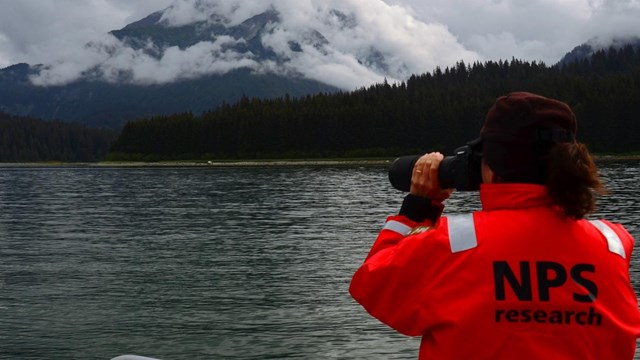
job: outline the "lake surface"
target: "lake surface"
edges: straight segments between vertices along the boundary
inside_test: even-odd
[[[398,211],[403,195],[389,186],[385,166],[320,167],[302,166],[294,167],[220,168],[138,168],[0,167],[0,359],[107,359],[124,354],[135,354],[168,359],[416,359],[420,339],[403,337],[374,320],[347,294],[350,277],[363,260],[387,216]],[[640,162],[602,162],[601,169],[612,195],[601,200],[598,215],[623,223],[636,239],[640,239],[640,210],[638,188],[640,181]],[[448,202],[446,214],[479,209],[478,193],[456,193]],[[640,263],[634,259],[632,277],[636,289],[640,289]]]

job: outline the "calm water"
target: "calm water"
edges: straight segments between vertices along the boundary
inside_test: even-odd
[[[403,195],[389,187],[385,167],[308,167],[278,168],[208,168],[196,169],[122,168],[0,168],[0,359],[106,359],[130,353],[168,359],[416,359],[419,340],[400,336],[369,317],[347,294],[351,275],[364,258],[386,216],[397,211]],[[602,164],[602,171],[613,194],[601,202],[599,214],[624,223],[635,238],[640,240],[639,162]],[[476,194],[457,193],[449,202],[448,213],[477,209],[479,205]],[[640,289],[640,265],[635,261],[632,276],[636,289]]]

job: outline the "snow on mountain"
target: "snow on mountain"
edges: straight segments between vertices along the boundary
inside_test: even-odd
[[[381,0],[176,0],[167,8],[117,30],[43,66],[31,79],[35,85],[62,85],[79,80],[97,80],[110,82],[147,85],[162,84],[210,75],[221,75],[239,69],[248,69],[254,73],[296,77],[316,81],[348,90],[382,81],[386,78],[390,81],[404,80],[412,74],[428,72],[439,66],[449,66],[461,60],[473,61],[478,59],[478,55],[463,48],[443,24],[429,24],[416,20],[406,8],[388,5]]]

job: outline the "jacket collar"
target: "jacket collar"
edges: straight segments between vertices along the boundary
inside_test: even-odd
[[[548,194],[546,187],[542,185],[519,183],[510,183],[508,184],[481,184],[480,191],[480,198],[483,210],[487,211],[503,209],[515,209],[546,206],[554,206]]]

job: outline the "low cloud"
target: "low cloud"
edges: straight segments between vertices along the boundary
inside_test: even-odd
[[[151,57],[146,51],[155,46],[150,43],[147,48],[137,50],[126,46],[113,36],[109,35],[102,38],[100,42],[90,44],[74,56],[44,67],[38,76],[31,78],[34,84],[43,86],[57,84],[62,84],[77,80],[82,76],[92,79],[113,82],[122,82],[146,85],[165,83],[212,74],[223,74],[232,70],[245,67],[258,69],[258,63],[247,55],[224,49],[225,45],[234,44],[238,41],[230,37],[220,37],[213,42],[201,42],[183,50],[175,46],[165,49],[161,58]]]
[[[595,44],[606,44],[609,39],[640,34],[640,0],[306,0],[135,0],[0,0],[0,8],[9,10],[0,13],[0,68],[19,62],[45,65],[46,70],[35,81],[40,85],[63,84],[87,76],[106,81],[126,81],[144,84],[164,83],[246,67],[260,73],[266,72],[298,75],[332,84],[345,89],[352,89],[387,79],[391,81],[405,80],[407,76],[431,71],[436,67],[453,66],[459,59],[467,62],[516,58],[553,64],[574,47],[596,38]],[[236,40],[226,38],[206,41],[189,48],[155,49],[165,51],[161,57],[151,57],[143,50],[133,50],[107,33],[164,8],[162,22],[168,26],[179,26],[195,21],[215,22],[232,26],[272,8],[281,14],[283,22],[275,25],[262,42],[280,55],[286,62],[258,61],[254,54],[235,52],[224,46]],[[325,46],[317,47],[317,33],[326,39]]]
[[[83,44],[100,37],[112,29],[113,23],[123,23],[128,16],[127,12],[105,0],[85,0],[81,1],[67,0],[23,0],[19,1],[9,0],[0,0],[0,38],[4,37],[5,41],[0,41],[0,53],[12,63],[19,62],[26,62],[34,64],[55,62],[68,52],[76,53],[75,49],[81,48]]]
[[[269,32],[262,40],[264,46],[273,50],[285,61],[278,65],[268,62],[261,63],[252,53],[237,53],[224,46],[238,41],[229,37],[222,37],[212,41],[205,41],[183,49],[172,47],[164,49],[160,58],[150,56],[145,49],[134,50],[111,35],[105,35],[81,49],[69,52],[63,57],[49,63],[41,74],[31,79],[37,85],[54,85],[68,83],[88,75],[107,81],[124,81],[141,84],[159,84],[211,74],[220,74],[239,68],[249,68],[258,73],[273,72],[299,75],[349,90],[383,80],[396,81],[404,80],[412,74],[428,72],[438,66],[449,66],[460,60],[471,61],[479,56],[461,46],[445,26],[438,24],[427,24],[418,20],[404,7],[388,5],[381,0],[272,0],[268,2],[261,0],[176,0],[164,11],[161,21],[165,26],[179,26],[199,21],[221,22],[227,26],[234,26],[255,15],[274,8],[280,15],[281,22],[272,24]]]
[[[456,35],[459,43],[487,60],[511,59],[513,57],[530,61],[541,60],[550,65],[554,64],[575,47],[597,37],[614,38],[640,34],[640,0],[458,0],[385,0],[390,3],[400,3],[410,6],[416,17],[426,21],[446,24],[451,32]]]

